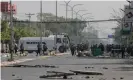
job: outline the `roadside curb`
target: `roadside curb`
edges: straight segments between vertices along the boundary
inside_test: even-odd
[[[15,64],[28,61],[34,60],[36,59],[18,59],[20,60],[10,61],[11,62],[7,61],[1,62],[0,66],[3,67],[8,65]]]
[[[38,59],[36,58],[30,58],[28,59],[21,59],[13,61],[9,61],[11,62],[7,61],[1,62],[0,66],[3,67],[9,65],[16,64],[24,62],[33,60]],[[70,54],[68,53],[57,53],[59,54],[55,54],[55,56],[61,56],[66,54]],[[53,57],[51,56],[39,56],[38,58],[42,58],[40,57],[46,58]]]

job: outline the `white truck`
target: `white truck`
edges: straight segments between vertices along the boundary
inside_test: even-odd
[[[60,47],[63,43],[68,49],[69,45],[69,39],[64,35],[51,35],[48,37],[42,37],[42,46],[45,42],[46,43],[48,50],[52,50],[56,47],[57,48],[57,52],[65,52],[63,51],[62,51],[58,48],[62,48]],[[37,50],[37,45],[40,41],[40,37],[24,37],[20,38],[19,42],[18,47],[20,50],[20,45],[23,44],[25,52],[26,51],[28,51],[28,53],[36,52]]]

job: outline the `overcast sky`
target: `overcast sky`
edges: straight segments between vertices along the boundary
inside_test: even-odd
[[[113,9],[114,9],[119,12],[120,12],[120,8],[124,9],[124,5],[125,5],[129,4],[125,1],[76,1],[70,0],[72,1],[68,4],[72,6],[76,4],[84,4],[81,6],[77,6],[73,9],[76,11],[81,10],[86,10],[88,11],[80,12],[78,13],[81,15],[85,13],[91,13],[91,15],[87,15],[83,17],[85,18],[88,17],[93,16],[94,20],[106,19],[110,19],[111,17],[111,13],[113,13],[114,15]],[[25,13],[33,13],[35,14],[40,12],[40,2],[38,1],[13,1],[13,3],[17,5],[17,16],[21,19],[28,19],[28,17],[26,17]],[[110,29],[116,27],[116,22],[104,22],[102,23],[91,23],[95,26],[94,28],[98,30],[99,30],[99,36],[102,37],[107,37],[108,34],[112,34],[114,32]],[[56,4],[55,6],[55,1],[43,1],[43,12],[46,13],[51,13],[55,14],[56,10],[55,8]],[[58,1],[58,16],[64,16],[65,18],[65,6],[59,4],[65,4],[65,2],[63,1]],[[36,15],[33,15],[31,19],[34,20],[36,20]],[[68,12],[68,17],[72,18],[71,17],[71,11]],[[75,18],[75,15],[74,16]]]

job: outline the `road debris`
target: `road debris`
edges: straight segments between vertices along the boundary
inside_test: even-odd
[[[60,77],[67,78],[67,76],[76,75],[73,73],[59,73],[55,74],[49,75],[44,75],[40,76],[40,78],[44,78],[55,77]]]
[[[107,67],[103,67],[103,69],[109,69]]]
[[[47,68],[59,68],[59,67],[52,65],[22,65],[14,64],[16,65],[4,66],[7,67],[31,67],[40,68],[44,68],[42,67]]]
[[[15,74],[12,74],[12,76],[15,76]]]
[[[88,79],[91,77],[87,76],[84,78]]]
[[[77,74],[81,74],[90,75],[104,75],[102,73],[98,72],[85,71],[75,70],[68,70]]]
[[[101,78],[98,80],[105,80],[107,79]]]
[[[93,67],[84,67],[87,68],[95,68]]]
[[[12,79],[15,80],[23,80],[21,79]]]
[[[124,79],[124,77],[120,77],[120,79]]]

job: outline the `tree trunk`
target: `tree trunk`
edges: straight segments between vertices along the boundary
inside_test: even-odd
[[[1,40],[1,53],[4,53],[4,42],[5,41]]]

